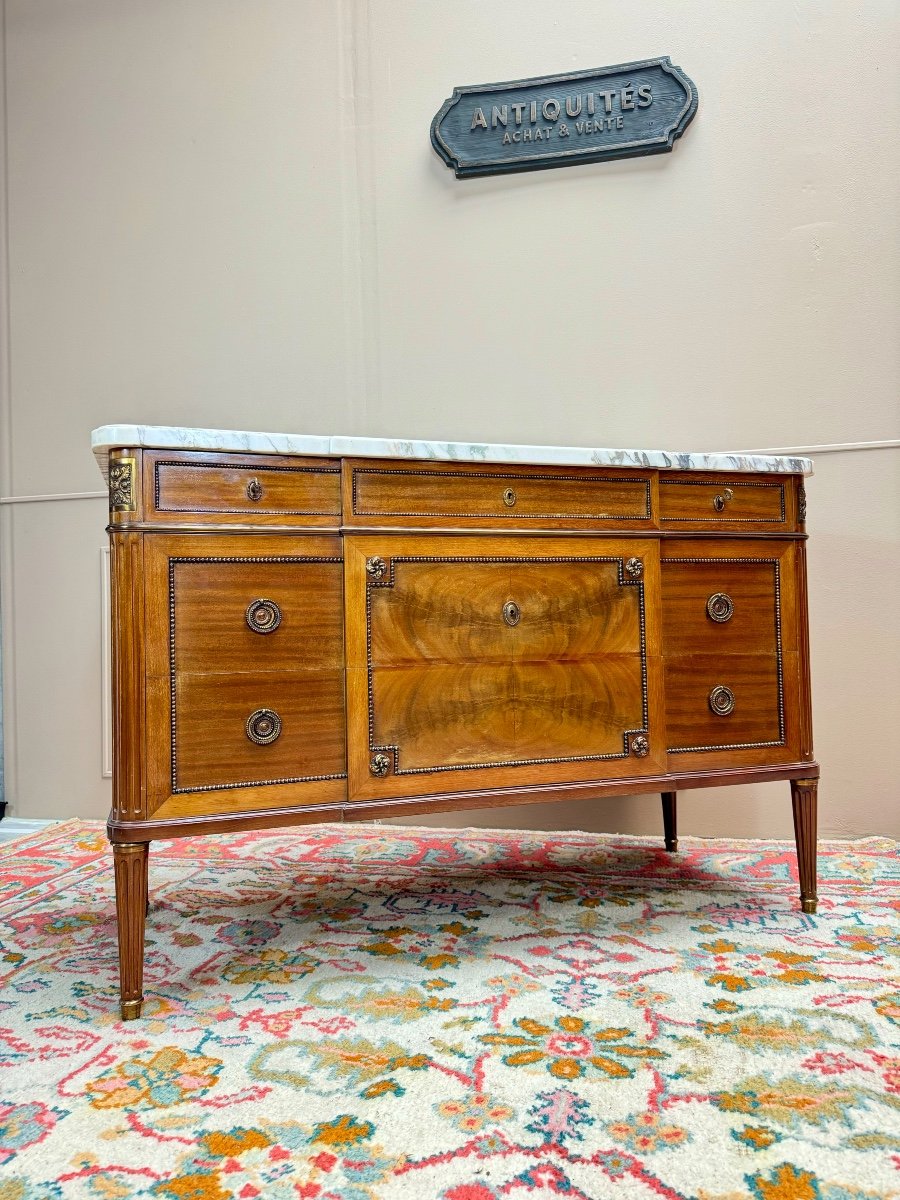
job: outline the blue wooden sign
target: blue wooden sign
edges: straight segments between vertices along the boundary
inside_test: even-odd
[[[697,112],[698,94],[694,83],[666,56],[608,67],[495,84],[458,87],[437,113],[431,125],[431,141],[440,158],[461,177],[548,168],[671,151]]]

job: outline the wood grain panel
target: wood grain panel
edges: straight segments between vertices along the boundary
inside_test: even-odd
[[[241,784],[299,781],[342,775],[345,771],[344,692],[342,671],[241,675],[234,676],[181,674],[175,678],[175,783],[177,791]],[[283,722],[279,739],[268,745],[256,745],[246,734],[246,720],[257,709],[273,709]]]
[[[723,558],[713,562],[665,561],[661,564],[663,645],[665,655],[686,655],[708,653],[728,654],[735,653],[775,655],[778,649],[780,576],[778,559],[765,562],[739,561]],[[726,595],[733,605],[732,615],[723,623],[710,618],[707,605],[711,597],[717,594]]]
[[[533,760],[622,754],[624,731],[643,728],[640,656],[618,655],[597,661],[463,664],[379,669],[374,674],[374,743],[399,746],[398,770],[405,771],[495,763],[513,764]]]
[[[700,655],[666,658],[665,666],[666,719],[670,751],[701,747],[738,747],[749,744],[781,743],[782,739],[780,716],[778,665],[776,655]],[[709,707],[709,693],[718,685],[724,685],[734,693],[735,705],[731,715],[717,716]]]
[[[652,486],[656,473],[524,465],[515,467],[488,464],[424,463],[398,465],[396,461],[346,461],[344,465],[344,515],[347,526],[432,526],[443,521],[457,527],[504,528],[608,528],[611,522],[653,528]]]
[[[630,544],[627,539],[539,539],[486,537],[354,537],[345,538],[350,796],[360,798],[520,785],[526,772],[532,782],[640,775],[656,769],[664,754],[656,605],[646,605],[642,630],[640,592],[659,588],[658,548],[651,543]],[[630,738],[648,729],[651,752],[644,758],[633,754]],[[380,778],[370,771],[373,754],[393,746],[387,752],[391,768]],[[510,598],[520,606],[521,620],[511,628],[503,622],[502,606]],[[385,561],[380,580],[366,573],[366,561],[375,556]],[[636,580],[629,577],[624,564],[639,555],[642,567]],[[646,716],[643,696],[642,631],[646,665]]]
[[[145,511],[154,522],[177,524],[188,520],[191,524],[235,523],[243,520],[264,527],[268,525],[338,525],[341,511],[339,464],[331,460],[299,457],[225,454],[176,453],[146,451],[143,465]],[[259,485],[259,498],[254,500],[247,492],[251,484]]]
[[[148,676],[169,675],[175,666],[170,645],[171,621],[170,584],[174,583],[175,625],[180,668],[209,673],[221,669],[234,672],[243,668],[237,656],[241,646],[251,655],[251,669],[279,670],[273,646],[292,638],[294,646],[318,658],[318,667],[337,666],[334,620],[326,614],[328,599],[340,604],[342,543],[338,536],[226,533],[211,530],[200,535],[165,532],[145,535],[146,649]],[[245,621],[246,606],[259,595],[251,584],[257,582],[280,588],[278,602],[284,601],[282,626],[272,634],[252,634]],[[326,596],[319,598],[308,584],[311,579],[327,589]],[[213,639],[206,631],[207,625],[216,631]],[[323,646],[310,645],[321,637]],[[250,592],[241,591],[245,581]]]
[[[640,645],[639,590],[620,581],[621,561],[588,561],[575,558],[565,562],[519,561],[472,562],[467,561],[411,562],[394,558],[393,586],[370,588],[371,659],[377,666],[407,663],[577,659],[604,653],[638,652]],[[504,605],[511,600],[519,607],[519,622],[512,627],[503,616]]]
[[[716,526],[726,529],[749,525],[763,525],[785,528],[789,518],[787,493],[791,487],[791,479],[777,480],[769,476],[763,478],[718,476],[698,480],[682,475],[674,477],[661,476],[659,488],[660,504],[659,518],[663,526],[672,523],[698,523],[701,527]],[[728,489],[733,494],[719,511],[715,505],[716,497],[725,497]]]
[[[175,669],[184,672],[228,673],[269,671],[342,670],[343,662],[342,562],[338,556],[331,561],[274,561],[246,562],[173,560],[171,577],[174,612]],[[269,632],[257,633],[247,622],[247,607],[258,598],[274,601],[282,616],[279,624]],[[269,547],[264,544],[255,548],[262,553]]]

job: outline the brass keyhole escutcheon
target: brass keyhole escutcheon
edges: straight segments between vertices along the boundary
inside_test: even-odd
[[[708,699],[709,708],[714,715],[725,717],[731,714],[735,707],[735,697],[733,691],[725,685],[717,685],[711,689]]]
[[[273,743],[280,736],[282,725],[279,715],[273,710],[263,708],[256,710],[246,719],[246,733],[248,738],[257,745],[267,745]]]
[[[516,602],[509,600],[503,606],[502,612],[503,618],[507,625],[513,627],[517,625],[521,618],[521,612],[520,608]]]
[[[276,602],[265,598],[260,598],[253,601],[248,607],[245,614],[247,624],[252,631],[261,634],[269,634],[278,628],[282,619],[282,612]]]
[[[247,485],[246,490],[246,494],[251,501],[259,501],[263,494],[263,488],[255,476]]]
[[[517,497],[515,490],[511,488],[506,488],[503,493],[503,502],[508,507],[512,507],[516,505]]]
[[[730,620],[734,611],[734,603],[726,593],[715,593],[709,596],[706,607],[707,613],[710,619],[718,623],[724,623]]]
[[[733,489],[726,487],[721,493],[716,495],[713,499],[713,505],[716,511],[720,512],[723,511],[727,503],[733,499]]]

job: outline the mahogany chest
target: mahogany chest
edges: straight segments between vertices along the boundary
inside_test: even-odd
[[[805,460],[763,460],[768,470],[522,464],[157,448],[107,444],[112,556],[114,783],[109,833],[114,849],[123,1018],[140,1016],[149,841],[154,839],[326,820],[347,820],[612,794],[661,792],[666,846],[676,850],[676,792],[686,788],[770,780],[791,781],[803,910],[815,912],[816,764],[813,760],[805,569]]]

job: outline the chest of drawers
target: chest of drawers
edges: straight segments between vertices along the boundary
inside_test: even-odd
[[[816,911],[815,822],[818,769],[812,751],[805,579],[805,460],[672,457],[645,453],[629,468],[610,452],[552,466],[522,462],[430,461],[346,453],[279,453],[228,443],[225,433],[177,450],[141,427],[116,427],[117,437],[98,430],[94,441],[110,482],[114,677],[114,795],[108,830],[114,847],[123,1018],[140,1015],[148,846],[153,839],[325,820],[361,819],[566,798],[660,792],[667,848],[676,850],[676,796],[679,789],[770,780],[791,781],[803,910]]]

